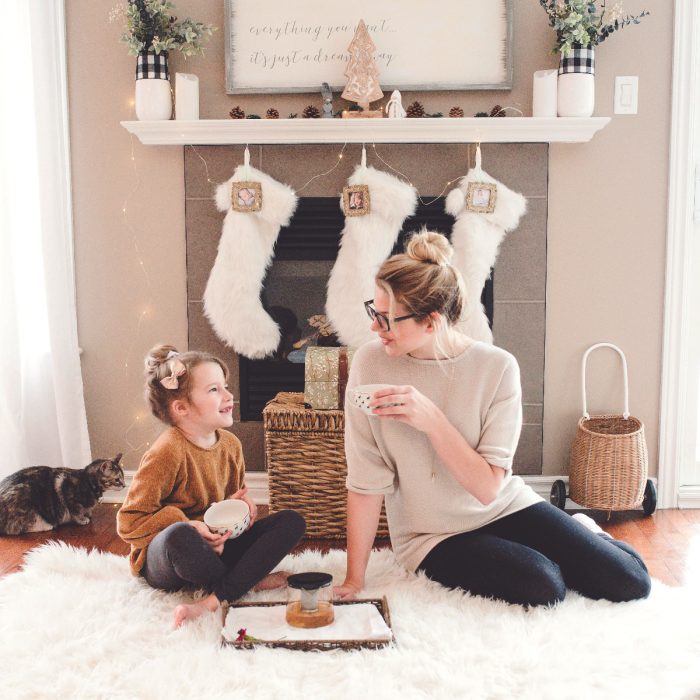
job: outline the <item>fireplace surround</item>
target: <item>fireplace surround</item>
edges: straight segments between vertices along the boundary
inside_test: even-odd
[[[545,315],[548,145],[544,144],[483,144],[483,168],[512,189],[523,193],[528,198],[528,211],[517,229],[505,237],[491,283],[487,285],[483,299],[493,326],[495,343],[514,353],[520,364],[523,389],[524,426],[513,470],[521,474],[541,474]],[[185,149],[185,192],[187,251],[188,347],[210,351],[226,361],[231,371],[230,386],[236,400],[233,431],[242,439],[248,470],[264,470],[262,423],[257,420],[264,401],[278,390],[302,390],[304,365],[296,365],[290,374],[277,360],[254,362],[241,358],[217,339],[202,312],[202,295],[215,257],[224,217],[213,207],[214,182],[224,182],[244,159],[242,146],[200,146]],[[296,189],[301,199],[291,226],[280,231],[274,259],[265,282],[263,301],[279,306],[274,287],[284,278],[296,278],[304,298],[309,288],[321,297],[313,306],[323,302],[324,280],[333,265],[344,221],[337,197],[359,157],[359,147],[347,147],[345,160],[339,161],[340,146],[288,145],[251,148],[251,164]],[[390,171],[387,164],[404,174],[414,184],[425,203],[443,195],[428,208],[420,204],[416,214],[404,227],[402,237],[424,224],[443,233],[450,233],[453,219],[444,212],[445,184],[466,174],[475,147],[465,144],[400,144],[367,149],[369,165]],[[336,169],[306,185],[314,176],[328,170],[337,162]],[[303,322],[308,307],[297,314]]]

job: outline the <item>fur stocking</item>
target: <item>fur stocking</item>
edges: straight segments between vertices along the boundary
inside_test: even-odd
[[[526,200],[524,196],[513,191],[477,167],[470,170],[457,187],[448,194],[445,204],[446,211],[456,217],[452,232],[451,241],[454,250],[453,265],[463,274],[466,290],[465,308],[458,329],[472,338],[489,343],[494,341],[483,306],[480,301],[484,285],[497,258],[499,247],[507,232],[515,229],[526,210]],[[466,195],[469,182],[481,182],[497,184],[497,191],[495,209],[492,213],[480,213],[469,211],[466,207]]]
[[[265,273],[272,259],[273,249],[281,227],[288,224],[297,206],[297,197],[292,189],[253,167],[242,165],[237,168],[231,178],[217,188],[215,200],[218,210],[228,212],[224,220],[217,256],[204,293],[204,311],[218,337],[240,354],[253,359],[262,358],[276,351],[280,340],[279,327],[263,308],[260,295]],[[260,211],[238,212],[231,207],[231,183],[244,180],[260,182],[262,189],[262,206]]]
[[[341,247],[329,279],[326,313],[342,343],[356,348],[374,337],[362,302],[374,296],[374,277],[380,266],[391,252],[405,219],[415,211],[417,196],[413,187],[391,175],[371,167],[364,167],[359,165],[348,181],[349,185],[368,185],[370,197],[370,212],[363,216],[347,217],[342,235]]]

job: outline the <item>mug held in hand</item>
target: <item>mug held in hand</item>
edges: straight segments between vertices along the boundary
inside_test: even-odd
[[[372,415],[373,407],[368,406],[372,400],[373,396],[377,391],[391,387],[393,385],[385,384],[367,384],[358,386],[353,389],[351,394],[352,404],[368,415]],[[380,408],[398,405],[397,403],[386,403],[375,407]]]

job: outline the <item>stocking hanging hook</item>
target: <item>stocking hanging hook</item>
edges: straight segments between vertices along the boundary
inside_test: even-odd
[[[482,162],[481,145],[479,141],[476,146],[475,161],[475,170],[480,173],[482,172]]]
[[[247,143],[244,152],[244,161],[245,173],[244,177],[247,179],[250,179],[250,153],[249,148]]]

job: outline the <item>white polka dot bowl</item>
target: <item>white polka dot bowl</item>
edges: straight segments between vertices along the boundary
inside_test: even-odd
[[[205,524],[213,531],[223,535],[226,531],[231,531],[229,538],[230,540],[239,536],[248,529],[250,522],[250,513],[248,505],[242,500],[233,500],[230,499],[214,503],[208,508],[203,517]]]
[[[352,390],[351,397],[352,404],[368,415],[373,415],[373,408],[370,408],[369,404],[374,394],[378,391],[393,386],[388,384],[367,384],[357,386]],[[382,407],[398,405],[393,403],[387,403],[377,407]]]

